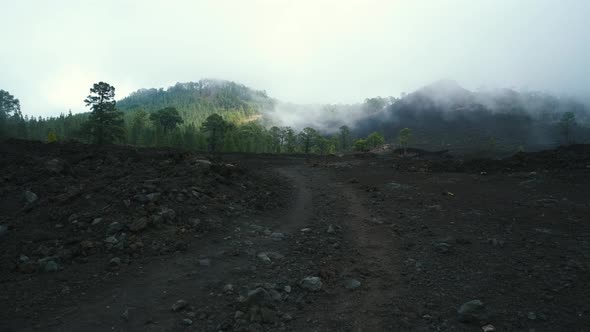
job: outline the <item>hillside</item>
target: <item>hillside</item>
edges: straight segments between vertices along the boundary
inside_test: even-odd
[[[117,105],[120,110],[127,112],[142,110],[150,112],[169,107],[174,107],[179,111],[185,122],[198,126],[210,115],[216,113],[222,115],[225,120],[236,123],[241,123],[249,119],[258,118],[262,110],[273,107],[274,101],[267,96],[266,92],[255,90],[235,82],[209,79],[205,79],[197,82],[178,83],[166,89],[141,89],[118,101]]]
[[[590,113],[587,106],[571,98],[560,98],[540,92],[523,92],[507,89],[474,92],[463,88],[453,81],[443,80],[426,86],[395,101],[383,111],[365,117],[355,122],[353,126],[360,137],[376,130],[384,133],[388,141],[393,141],[402,128],[411,128],[413,132],[413,145],[431,149],[450,149],[456,152],[471,151],[500,151],[513,152],[519,149],[533,150],[550,147],[565,143],[560,126],[560,119],[565,112],[573,112],[579,124],[572,129],[576,142],[590,142]]]

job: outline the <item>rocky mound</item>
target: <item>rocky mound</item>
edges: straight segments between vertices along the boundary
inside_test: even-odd
[[[255,174],[236,165],[212,161],[204,156],[161,149],[136,149],[118,146],[97,147],[74,143],[56,144],[11,140],[0,144],[0,264],[3,272],[0,279],[11,278],[16,274],[46,273],[67,269],[69,265],[86,263],[90,260],[102,260],[106,269],[114,270],[123,264],[138,257],[164,254],[186,249],[192,241],[208,232],[223,229],[227,221],[238,216],[282,205],[284,194],[280,192],[281,181],[271,175]]]

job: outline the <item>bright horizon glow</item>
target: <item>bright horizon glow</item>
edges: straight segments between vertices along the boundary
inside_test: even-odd
[[[400,1],[356,0],[347,1],[325,0],[162,1],[70,0],[43,1],[25,0],[14,1],[0,0],[4,15],[0,28],[5,32],[1,59],[0,86],[20,99],[23,113],[36,116],[58,115],[71,109],[74,113],[86,111],[83,101],[93,83],[104,81],[116,87],[117,100],[140,88],[165,88],[175,83],[210,78],[230,80],[267,92],[272,97],[292,103],[355,103],[374,96],[397,96],[443,78],[454,79],[467,89],[513,87],[583,96],[590,96],[590,44],[588,40],[587,16],[590,11],[590,2],[583,0],[482,0]]]

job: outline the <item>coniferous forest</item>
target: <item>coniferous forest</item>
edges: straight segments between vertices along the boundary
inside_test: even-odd
[[[368,151],[387,143],[400,147],[412,146],[435,150],[448,149],[456,152],[507,153],[590,141],[588,108],[585,104],[570,98],[560,98],[541,93],[522,93],[507,89],[483,93],[474,93],[460,87],[454,82],[440,81],[399,98],[368,98],[362,103],[351,105],[324,105],[318,106],[285,104],[268,96],[265,91],[257,91],[235,82],[206,79],[197,82],[179,83],[166,89],[141,89],[120,100],[116,101],[116,88],[104,82],[94,84],[85,100],[87,112],[74,114],[70,111],[57,117],[30,117],[21,109],[19,100],[7,91],[1,90],[0,136],[51,142],[75,140],[86,143],[109,143],[148,147],[173,147],[192,150],[215,152],[282,153],[305,153],[326,154],[351,151]],[[293,126],[281,119],[281,113],[294,113],[305,119],[308,114],[314,116]]]

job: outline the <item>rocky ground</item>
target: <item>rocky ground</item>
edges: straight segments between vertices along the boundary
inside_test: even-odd
[[[464,161],[436,154],[412,156],[368,154],[322,158],[239,154],[210,157],[166,150],[10,141],[0,145],[0,331],[107,331],[384,331],[407,330],[432,331],[584,331],[590,324],[590,285],[590,199],[590,147],[579,146],[541,153],[519,154],[504,161],[481,160]]]

